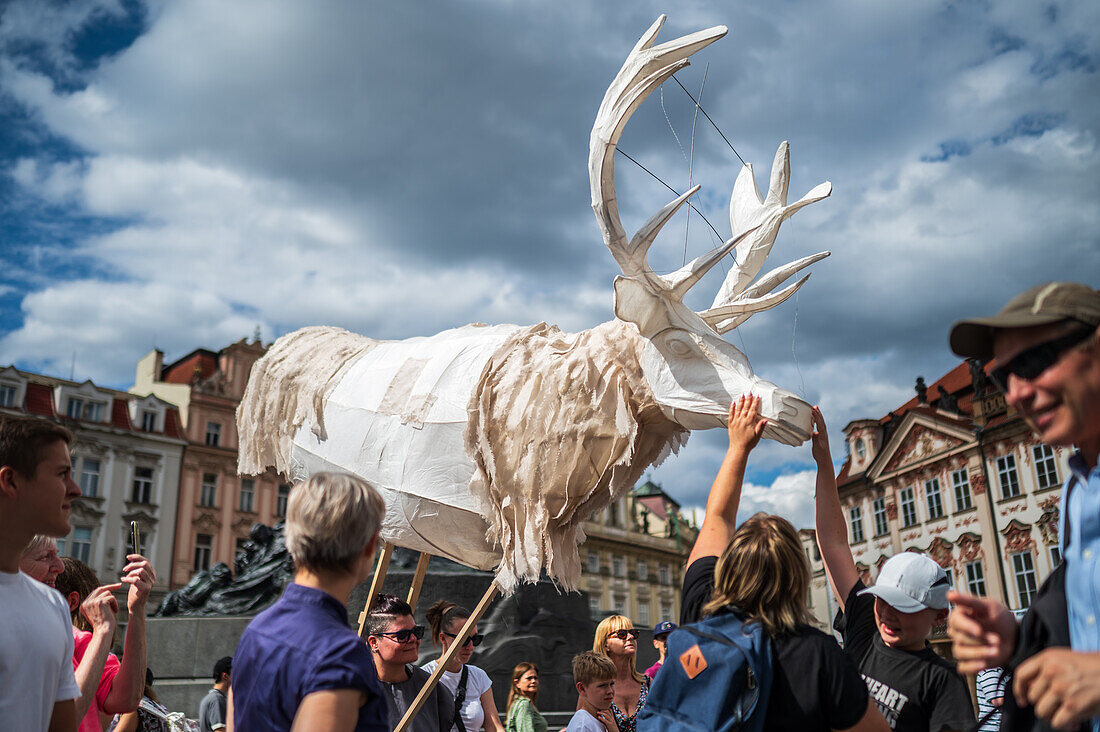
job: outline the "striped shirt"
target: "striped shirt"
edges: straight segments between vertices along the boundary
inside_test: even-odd
[[[992,700],[1005,697],[1005,680],[1002,675],[1002,669],[998,667],[981,670],[977,675],[976,682],[976,693],[978,705],[978,714],[979,720],[992,710],[997,709],[979,729],[979,732],[996,732],[1000,729],[1001,713],[998,707],[993,707]]]

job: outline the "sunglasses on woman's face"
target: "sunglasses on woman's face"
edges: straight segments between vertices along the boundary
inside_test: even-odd
[[[1060,337],[1037,344],[1019,353],[1005,364],[991,371],[990,376],[995,385],[1003,392],[1007,392],[1009,375],[1013,375],[1026,380],[1033,380],[1057,362],[1066,351],[1087,339],[1095,331],[1087,328]]]
[[[464,645],[471,643],[476,647],[480,645],[484,639],[484,634],[475,634],[468,637],[466,642]],[[443,630],[443,634],[451,638],[457,638],[458,634],[451,633]]]
[[[639,632],[637,629],[632,628],[630,629],[621,629],[610,633],[609,635],[617,638],[620,640],[625,641],[628,637],[636,640]]]
[[[412,628],[389,632],[379,632],[374,635],[389,637],[393,639],[396,643],[403,644],[408,642],[414,637],[418,640],[422,638],[425,632],[425,627],[418,625]]]

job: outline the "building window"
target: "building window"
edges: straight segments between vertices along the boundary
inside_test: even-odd
[[[102,421],[105,403],[74,397],[70,397],[68,401],[66,413],[69,418],[98,422]]]
[[[938,478],[934,478],[924,483],[928,513],[929,520],[940,518],[944,515]]]
[[[217,473],[203,473],[202,478],[200,494],[200,506],[216,507],[217,487]]]
[[[211,422],[207,422],[205,437],[205,444],[208,446],[219,446],[220,442],[221,425],[219,423]]]
[[[0,384],[0,407],[11,408],[15,406],[16,389],[14,386],[7,384]]]
[[[1042,490],[1055,487],[1059,484],[1056,467],[1055,454],[1052,448],[1043,444],[1032,446],[1037,482],[1037,489]]]
[[[1021,609],[1028,609],[1032,600],[1037,591],[1037,586],[1031,551],[1015,553],[1011,555],[1013,567]]]
[[[1061,551],[1059,546],[1055,545],[1056,546],[1051,546],[1049,550],[1052,570],[1058,567],[1062,561]]]
[[[141,427],[142,431],[149,432],[157,432],[157,419],[158,415],[156,411],[152,410],[143,410]]]
[[[599,618],[601,614],[600,599],[598,595],[594,594],[589,594],[589,604],[590,614],[593,620]]]
[[[154,470],[150,467],[139,466],[134,468],[134,475],[132,485],[132,490],[131,501],[135,503],[146,504],[151,504]]]
[[[614,554],[612,557],[612,573],[614,577],[619,578],[624,577],[623,558]]]
[[[623,596],[613,596],[613,612],[617,615],[625,615],[625,610],[626,598]]]
[[[87,564],[90,562],[90,556],[92,540],[92,529],[88,527],[74,527],[71,536],[71,545],[69,549],[69,556],[79,560]]]
[[[1002,499],[1012,498],[1020,495],[1020,489],[1016,464],[1015,456],[1010,454],[997,458],[996,462],[998,474],[1002,495]]]
[[[914,496],[914,488],[910,486],[898,492],[898,496],[902,511],[903,526],[907,527],[915,525],[918,522]]]
[[[592,551],[587,552],[587,571],[590,573],[597,574],[600,570],[600,560],[598,552]]]
[[[881,536],[887,534],[889,530],[888,518],[885,506],[885,497],[878,497],[872,502],[873,518],[875,529],[875,536]]]
[[[671,603],[663,602],[661,604],[661,620],[673,620],[672,614],[673,615]]]
[[[80,478],[80,486],[82,495],[95,498],[99,496],[99,488],[101,464],[99,460],[84,458],[82,462],[82,466]]]
[[[862,520],[862,511],[861,506],[854,506],[849,509],[849,517],[851,533],[851,543],[858,543],[864,541],[864,534]]]
[[[255,491],[253,479],[245,478],[241,480],[239,506],[239,510],[243,512],[253,512],[254,494]]]
[[[648,601],[638,601],[638,620],[641,626],[646,627],[650,626],[651,623],[650,618],[650,610]]]
[[[646,581],[648,578],[648,562],[644,560],[638,560],[636,567],[637,580],[642,581]]]
[[[670,575],[668,565],[662,562],[659,566],[659,583],[662,585],[670,585]]]
[[[972,507],[971,495],[967,468],[962,468],[951,473],[951,476],[957,512],[969,509]]]
[[[985,596],[986,590],[984,575],[984,571],[981,560],[966,563],[965,568],[968,590],[970,594],[978,596]]]
[[[608,518],[607,525],[611,527],[618,527],[620,526],[618,506],[617,502],[609,505],[607,511]]]
[[[193,569],[195,572],[209,569],[211,563],[213,535],[198,533],[196,537]]]
[[[276,504],[276,515],[279,517],[285,517],[287,506],[287,502],[291,486],[288,484],[279,484],[277,489]]]

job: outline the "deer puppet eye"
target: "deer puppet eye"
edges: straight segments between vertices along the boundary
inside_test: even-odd
[[[666,339],[666,346],[673,355],[678,356],[687,356],[691,354],[693,350],[690,343],[685,339],[681,337],[670,337]]]

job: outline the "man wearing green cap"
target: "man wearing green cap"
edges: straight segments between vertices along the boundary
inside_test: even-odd
[[[1054,446],[1076,446],[1077,452],[1069,461],[1070,474],[1062,490],[1061,546],[1064,565],[1049,577],[1024,621],[1021,635],[1011,612],[997,602],[953,592],[949,597],[957,606],[948,623],[960,672],[971,673],[986,667],[1017,663],[1013,685],[1015,700],[1021,707],[1032,706],[1035,715],[1062,729],[1085,722],[1085,727],[1100,732],[1100,581],[1100,345],[1100,291],[1079,283],[1047,283],[1033,288],[1012,299],[996,316],[959,321],[952,328],[949,341],[955,354],[991,362],[990,378],[1044,443]],[[1004,729],[1015,729],[1006,717]]]

